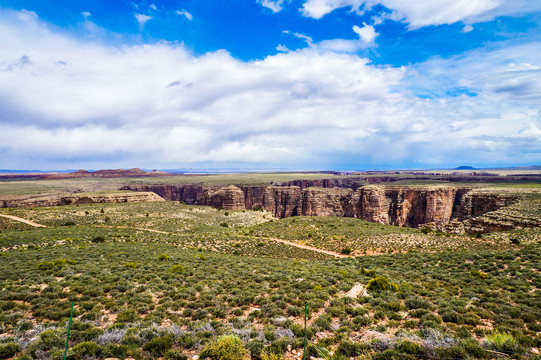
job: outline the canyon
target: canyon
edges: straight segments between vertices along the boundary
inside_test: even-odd
[[[202,205],[231,210],[252,209],[266,210],[278,218],[293,216],[333,216],[358,218],[387,225],[414,227],[428,226],[445,231],[457,233],[508,230],[509,221],[504,216],[498,221],[483,222],[471,220],[513,204],[520,200],[521,195],[513,192],[461,187],[449,185],[435,186],[427,186],[361,185],[354,181],[346,182],[338,180],[301,180],[272,185],[237,185],[217,186],[195,185],[132,185],[121,187],[122,190],[153,192],[166,200],[184,202],[191,205]],[[540,222],[529,219],[514,219],[513,227],[541,226]],[[508,225],[499,228],[499,223]]]

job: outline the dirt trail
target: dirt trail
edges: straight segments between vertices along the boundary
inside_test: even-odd
[[[335,252],[321,249],[305,245],[298,244],[294,242],[289,241],[277,238],[265,237],[265,239],[271,240],[283,243],[292,246],[316,252],[322,253],[336,257],[345,258],[350,256],[342,254]],[[143,228],[124,226],[104,226],[110,228],[130,228],[142,231],[146,231],[163,234],[186,235],[172,232],[167,232],[153,229]],[[10,215],[4,215],[0,214],[1,216],[25,223],[32,226],[37,227],[47,227],[44,225],[40,224],[14,216]],[[243,237],[247,237],[249,236],[236,235]]]
[[[297,244],[297,243],[281,239],[275,238],[265,238],[271,240],[272,240],[283,243],[289,245],[304,249],[309,250],[316,252],[322,253],[333,256],[342,258],[346,258],[350,257],[348,255],[340,254],[341,253],[321,249],[305,245]]]
[[[293,242],[277,238],[267,237],[260,237],[260,239],[265,239],[280,242],[292,246],[316,252],[322,253],[336,257],[345,258],[349,257],[348,255],[340,254],[341,253],[321,249],[305,245],[303,245]],[[181,236],[187,236],[187,234],[183,234],[174,232],[168,232],[157,230],[145,228],[138,228],[125,226],[127,227],[120,227],[123,228],[130,228],[143,231],[155,232],[156,233],[167,234]],[[242,237],[253,238],[245,235],[236,235],[235,236]],[[107,226],[114,229],[115,226]],[[117,225],[116,228],[121,228]]]
[[[9,218],[13,220],[25,223],[34,227],[41,227],[45,228],[47,226],[40,224],[36,223],[29,220],[24,219],[16,216],[0,214],[1,217]]]

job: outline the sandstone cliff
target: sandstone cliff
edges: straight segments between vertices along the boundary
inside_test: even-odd
[[[279,218],[299,215],[308,216],[334,216],[357,217],[368,221],[397,226],[418,227],[426,225],[454,232],[475,231],[474,221],[469,226],[464,226],[465,221],[496,210],[514,203],[519,198],[516,194],[494,191],[487,191],[449,186],[393,186],[367,185],[361,186],[356,183],[341,183],[347,187],[330,187],[334,182],[315,180],[311,181],[287,182],[284,186],[262,185],[231,185],[223,187],[206,187],[199,185],[184,185],[177,187],[169,185],[137,186],[126,186],[123,190],[152,191],[169,200],[183,201],[189,204],[193,204],[220,207],[227,209],[245,209],[262,208]],[[325,185],[321,187],[309,186],[314,184]]]
[[[0,207],[6,208],[9,207],[30,207],[53,206],[78,204],[99,203],[141,202],[150,201],[166,201],[154,192],[138,192],[136,193],[123,193],[83,194],[59,195],[55,196],[51,195],[45,196],[34,196],[4,200],[0,200]]]

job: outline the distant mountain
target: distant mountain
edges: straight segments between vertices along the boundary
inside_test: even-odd
[[[454,170],[477,170],[474,167],[470,166],[461,166],[454,168]]]

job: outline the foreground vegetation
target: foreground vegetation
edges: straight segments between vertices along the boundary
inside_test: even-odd
[[[75,304],[68,354],[69,359],[133,358],[138,359],[182,359],[196,355],[218,360],[222,354],[249,354],[253,359],[292,358],[302,354],[304,305],[308,304],[308,339],[310,355],[323,358],[392,359],[484,359],[499,358],[536,359],[541,343],[541,254],[538,228],[486,235],[481,238],[371,224],[357,219],[296,217],[278,221],[261,211],[227,211],[170,202],[150,203],[99,204],[33,209],[8,209],[4,212],[48,225],[38,229],[3,218],[0,226],[0,358],[35,359],[62,359],[71,304]],[[276,238],[352,255],[343,259],[278,242]],[[356,283],[366,289],[358,296],[345,296]]]

